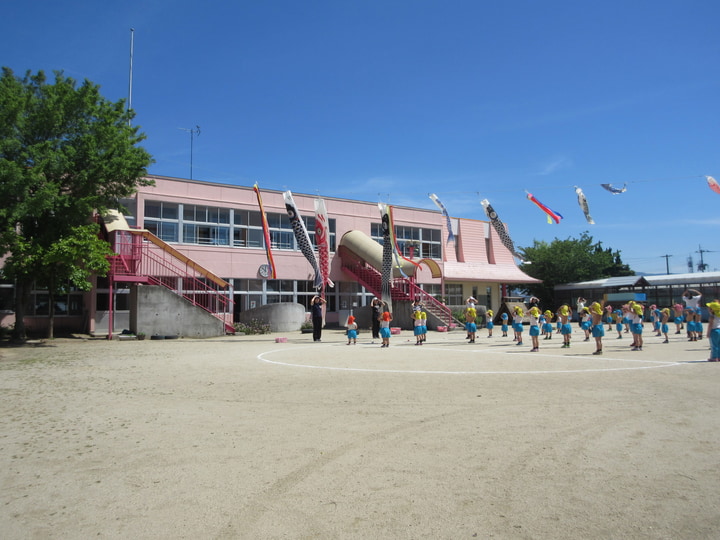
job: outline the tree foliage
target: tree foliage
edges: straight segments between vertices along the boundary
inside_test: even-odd
[[[581,281],[587,281],[609,277],[634,275],[634,271],[622,262],[619,251],[613,251],[609,248],[603,248],[602,243],[594,241],[586,230],[578,239],[570,238],[563,240],[555,239],[550,243],[535,240],[533,246],[520,249],[521,253],[527,262],[521,266],[523,272],[543,282],[536,284],[529,284],[523,287],[524,292],[550,302],[554,297],[554,289],[556,285]]]
[[[117,204],[118,199],[132,195],[138,186],[152,183],[143,178],[152,159],[146,150],[137,145],[146,137],[130,124],[132,112],[126,110],[124,100],[112,103],[101,96],[99,86],[86,80],[81,84],[57,71],[53,83],[48,82],[43,71],[17,78],[9,68],[3,68],[0,78],[0,201],[0,256],[6,255],[2,274],[16,282],[16,316],[15,339],[25,339],[23,318],[31,286],[47,287],[51,297],[69,284],[82,289],[89,288],[88,278],[92,272],[106,274],[109,247],[98,235],[99,229],[91,217]]]

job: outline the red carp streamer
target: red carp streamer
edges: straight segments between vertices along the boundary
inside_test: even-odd
[[[527,198],[536,205],[544,212],[545,212],[548,218],[548,222],[551,223],[551,220],[558,224],[563,217],[562,215],[554,211],[540,202],[530,193],[526,191],[527,195]]]

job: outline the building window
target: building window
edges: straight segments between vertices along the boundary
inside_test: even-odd
[[[265,245],[261,214],[259,211],[235,210],[233,221],[233,247],[264,248]],[[266,213],[272,249],[289,250],[294,249],[294,236],[287,215],[278,213]]]
[[[189,224],[185,223],[183,227],[183,239],[184,243],[188,243],[206,245],[229,245],[229,227],[225,227],[213,225],[209,225]]]
[[[178,220],[178,204],[158,201],[145,201],[145,217],[148,218]]]
[[[424,291],[438,300],[442,300],[441,296],[442,296],[441,288],[441,284],[422,284],[421,286]]]
[[[5,282],[0,282],[0,312],[10,312],[14,311],[14,284]]]
[[[261,215],[259,211],[235,210],[233,221],[233,246],[238,247],[264,248],[265,246]],[[266,213],[272,249],[283,250],[299,250],[287,213]],[[336,222],[333,218],[328,220],[330,250],[335,252],[335,234]],[[314,217],[305,217],[304,221],[311,241],[314,245],[314,230],[315,222]]]
[[[329,242],[329,248],[331,252],[336,252],[336,220],[332,218],[328,218]],[[315,235],[315,217],[306,217],[304,220],[312,243],[316,248]]]
[[[144,227],[160,239],[166,242],[178,242],[178,233],[179,229],[178,222],[178,204],[156,201],[145,201],[145,212]]]
[[[178,224],[147,220],[145,222],[145,228],[150,232],[165,242],[178,242]]]
[[[66,294],[56,295],[54,299],[54,315],[58,316],[75,315],[82,315],[83,298],[81,293],[75,294]],[[32,294],[32,307],[33,315],[45,316],[49,315],[49,294],[42,292],[36,292]]]
[[[259,211],[237,209],[233,210],[200,205],[181,205],[156,201],[145,201],[145,228],[163,240],[169,242],[179,242],[179,230],[182,230],[182,242],[189,244],[214,245],[264,249],[265,245],[261,214]],[[272,249],[293,251],[299,249],[287,213],[266,213]],[[334,252],[336,248],[336,219],[328,219],[330,251]],[[311,242],[315,244],[315,217],[305,217],[304,220]],[[178,215],[182,207],[182,220]]]
[[[183,242],[186,243],[206,245],[230,245],[230,211],[227,209],[195,205],[185,205],[183,209]]]
[[[446,304],[450,306],[464,306],[465,302],[463,296],[463,288],[462,284],[445,284],[445,291],[447,298]]]
[[[200,222],[205,223],[209,223],[230,224],[230,213],[229,209],[194,205],[185,205],[183,211],[184,221]]]
[[[441,229],[420,228],[416,227],[395,225],[395,236],[398,249],[403,256],[407,258],[420,259],[425,258],[442,259],[442,250]],[[380,223],[373,223],[371,226],[371,237],[382,246],[383,240],[382,227]]]
[[[264,248],[264,243],[261,216],[259,211],[235,210],[233,220],[233,247]]]

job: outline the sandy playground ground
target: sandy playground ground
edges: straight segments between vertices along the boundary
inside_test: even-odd
[[[313,343],[311,335],[296,333],[197,340],[108,341],[77,338],[0,349],[0,536],[4,539],[158,538],[163,539],[464,539],[480,538],[585,539],[589,538],[720,539],[720,364],[706,362],[709,341],[690,342],[675,334],[667,346],[647,333],[645,351],[629,352],[629,339],[606,338],[604,356],[593,356],[594,343],[583,343],[577,331],[571,349],[561,349],[559,336],[542,342],[539,354],[481,330],[476,344],[466,343],[463,332],[430,333],[428,343],[418,348],[410,331],[392,337],[391,347],[382,350],[364,331],[350,347],[341,331],[325,330],[322,343]],[[277,336],[288,336],[287,343],[275,343]]]

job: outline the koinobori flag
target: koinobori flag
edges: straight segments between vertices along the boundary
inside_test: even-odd
[[[271,279],[276,279],[277,277],[276,269],[271,250],[271,242],[268,224],[266,214],[263,207],[262,198],[257,183],[255,183],[253,188],[256,194],[260,210],[262,224],[266,250],[266,254],[270,270],[267,277]]]
[[[583,192],[581,188],[575,185],[575,191],[577,195],[578,202],[584,214],[586,219],[589,224],[595,224],[595,223],[589,212],[589,206],[586,197]]]
[[[334,283],[329,279],[330,267],[330,249],[328,221],[326,205],[324,200],[319,198],[314,200],[315,208],[315,242],[318,254],[320,271],[322,279],[323,286],[334,287]]]
[[[317,289],[321,288],[323,283],[321,274],[315,254],[305,225],[299,214],[297,207],[290,191],[285,191],[284,196],[286,210],[299,248],[312,267],[315,273],[314,280],[314,287]]]
[[[510,251],[512,255],[522,260],[524,258],[515,251],[514,243],[508,233],[505,226],[499,218],[497,213],[490,204],[487,199],[483,199],[481,202],[487,216],[491,221],[492,225],[499,237],[503,245]]]
[[[615,187],[611,184],[607,183],[602,183],[604,184],[600,184],[603,188],[615,195],[623,193],[627,190],[627,184],[625,183],[622,188],[619,188]]]
[[[443,204],[434,193],[430,194],[429,193],[429,197],[436,205],[441,211],[446,220],[448,231],[448,237],[447,242],[454,240],[454,236],[452,228],[452,223],[448,212],[446,208]]]
[[[392,312],[391,286],[392,272],[393,247],[391,237],[391,222],[388,205],[381,203],[378,204],[381,216],[381,222],[383,237],[383,246],[381,291],[382,301],[388,304],[388,310]]]
[[[527,195],[527,198],[542,210],[547,216],[548,223],[554,222],[558,225],[562,218],[563,220],[563,216],[557,212],[554,211],[547,206],[542,203],[537,199],[530,193],[526,191]]]

